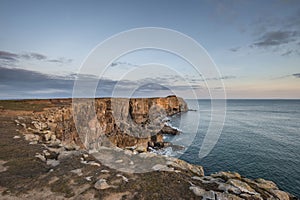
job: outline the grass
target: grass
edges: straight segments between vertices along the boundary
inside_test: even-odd
[[[9,110],[26,111],[41,111],[45,108],[50,106],[44,103],[30,103],[26,101],[22,100],[0,100],[0,108]]]

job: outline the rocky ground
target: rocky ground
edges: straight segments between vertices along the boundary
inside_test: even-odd
[[[295,197],[278,189],[275,183],[262,179],[252,180],[241,176],[237,173],[229,172],[220,172],[205,177],[202,167],[189,164],[181,160],[156,155],[152,153],[137,153],[128,150],[124,151],[117,148],[104,148],[99,152],[89,153],[75,145],[64,145],[54,136],[45,134],[38,139],[35,134],[24,131],[28,129],[28,124],[32,124],[32,116],[58,105],[53,103],[37,101],[0,101],[0,199],[114,199],[242,199],[298,199]],[[144,163],[141,168],[140,163]]]

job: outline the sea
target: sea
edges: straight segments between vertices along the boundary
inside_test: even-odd
[[[210,122],[214,117],[211,109],[212,105],[210,100],[185,100],[188,104],[190,111],[170,117],[169,123],[173,126],[181,129],[182,133],[176,136],[167,136],[165,139],[176,145],[181,145],[186,148],[183,150],[176,150],[176,148],[166,148],[162,154],[168,154],[172,156],[178,157],[191,163],[203,166],[206,175],[220,171],[228,171],[237,172],[246,177],[251,178],[261,178],[274,181],[280,189],[284,190],[300,198],[300,100],[226,100],[226,116],[219,137],[215,137],[215,145],[205,157],[199,157],[199,151],[207,133]]]

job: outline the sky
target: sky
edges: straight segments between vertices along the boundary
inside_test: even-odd
[[[74,82],[91,52],[101,43],[112,36],[131,29],[147,27],[157,27],[174,30],[184,34],[191,38],[201,45],[220,73],[215,76],[207,77],[201,73],[197,73],[191,64],[182,58],[169,52],[153,49],[143,49],[123,55],[112,61],[105,72],[101,77],[95,75],[98,71],[82,74],[88,88],[90,82],[99,81],[94,96],[142,96],[162,96],[174,94],[188,98],[202,98],[211,98],[210,94],[215,93],[217,97],[224,98],[219,92],[225,90],[227,99],[268,99],[272,98],[289,99],[300,99],[300,2],[296,0],[273,0],[263,1],[229,0],[225,1],[205,0],[106,0],[88,1],[76,0],[56,0],[52,1],[22,0],[0,0],[0,99],[44,98],[72,97]],[[123,43],[113,46],[115,50],[122,47]]]

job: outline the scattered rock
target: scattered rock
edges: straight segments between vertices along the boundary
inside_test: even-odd
[[[87,164],[100,167],[102,165],[94,161],[91,161],[87,163]]]
[[[220,190],[227,193],[233,193],[238,195],[241,194],[242,191],[238,188],[228,184],[222,183],[220,183],[218,187],[218,190]]]
[[[41,161],[46,162],[46,160],[45,156],[41,155],[40,153],[36,153],[35,157],[40,159]]]
[[[86,154],[81,155],[84,157],[82,158],[86,158],[85,159],[89,157],[89,156],[90,155]]]
[[[14,136],[13,139],[20,139],[22,137],[18,136]]]
[[[51,159],[49,159],[46,161],[47,165],[52,165],[50,166],[55,167],[59,165],[61,163],[57,160]]]
[[[170,157],[167,157],[168,162],[166,164],[169,166],[171,166],[178,169],[187,170],[199,176],[204,176],[204,171],[202,166],[193,165],[186,162],[182,160]]]
[[[84,178],[88,181],[92,181],[92,176],[89,176]]]
[[[121,158],[120,160],[116,160],[115,163],[122,163],[123,161]]]
[[[47,132],[44,136],[45,141],[50,141],[51,140],[52,132],[48,131]]]
[[[82,170],[83,169],[73,169],[75,170],[71,170],[71,172],[79,176],[82,176],[83,175]]]
[[[242,198],[248,200],[263,200],[263,199],[259,194],[253,195],[248,194],[244,193],[239,196]]]
[[[127,178],[124,176],[120,174],[115,175],[118,177],[120,177],[126,182],[128,182],[128,178]]]
[[[168,125],[166,125],[161,129],[160,133],[162,134],[177,135],[181,133],[181,131],[179,129],[172,127]]]
[[[196,196],[203,196],[203,195],[206,191],[203,189],[199,187],[195,186],[190,186],[190,188],[189,189],[193,191]]]
[[[111,187],[106,181],[106,179],[99,179],[94,185],[95,188],[99,190],[103,190]]]
[[[78,151],[72,150],[74,151],[63,151],[59,153],[61,154],[59,154],[57,159],[60,160],[62,160],[70,158],[70,157],[76,155],[74,156],[79,155],[80,155],[80,152]]]
[[[37,135],[29,133],[30,134],[25,134],[25,140],[30,141],[38,141],[40,139],[39,135]]]
[[[227,182],[227,183],[232,185],[236,187],[241,190],[241,192],[247,193],[250,194],[254,194],[254,195],[258,193],[246,183],[236,179],[229,179]]]
[[[45,123],[37,121],[32,121],[32,123],[36,129],[41,130],[46,129],[48,127],[47,123]]]
[[[241,175],[235,172],[217,172],[219,173],[215,173],[211,175],[212,177],[217,178],[221,178],[227,181],[227,180],[232,179],[239,179],[239,180],[241,179]]]
[[[21,124],[25,130],[27,127],[25,123],[21,123]]]
[[[7,162],[8,161],[0,160],[0,161],[0,173],[5,171],[9,168],[3,165],[6,164]]]

